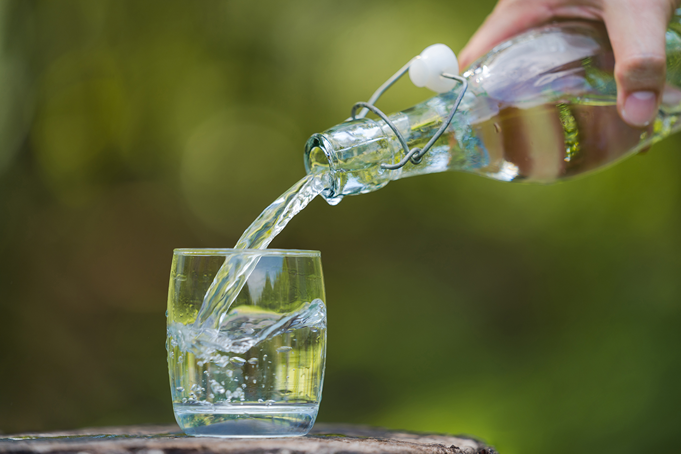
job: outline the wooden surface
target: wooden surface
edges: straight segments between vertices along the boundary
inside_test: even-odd
[[[98,453],[173,454],[214,453],[277,454],[316,453],[322,454],[347,453],[407,453],[496,454],[494,450],[473,439],[446,435],[393,431],[365,426],[317,424],[308,436],[292,438],[227,439],[200,437],[189,437],[182,434],[177,426],[137,426],[89,429],[75,431],[11,435],[0,435],[0,452],[19,453]]]

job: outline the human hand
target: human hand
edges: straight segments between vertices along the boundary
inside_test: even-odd
[[[615,77],[618,88],[617,108],[623,120],[634,127],[643,127],[649,124],[656,115],[664,87],[666,69],[665,32],[672,15],[681,0],[499,0],[494,10],[460,53],[460,62],[464,68],[499,43],[525,31],[558,19],[581,19],[602,21],[606,26],[615,56]]]

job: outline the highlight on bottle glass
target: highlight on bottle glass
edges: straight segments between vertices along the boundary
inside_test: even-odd
[[[320,252],[314,251],[263,249],[176,249],[173,257],[169,289],[166,342],[172,399],[176,420],[186,434],[197,436],[234,437],[281,437],[305,435],[313,426],[321,399],[326,349],[326,306]],[[210,313],[209,317],[200,317],[199,313]]]

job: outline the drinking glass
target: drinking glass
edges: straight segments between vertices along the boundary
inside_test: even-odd
[[[175,417],[182,430],[189,435],[224,437],[280,437],[305,435],[312,427],[316,418],[321,397],[326,351],[326,308],[320,252],[315,251],[266,249],[262,250],[236,249],[175,249],[173,257],[170,280],[167,319],[167,347],[170,382]],[[255,265],[229,309],[217,315],[218,326],[195,323],[206,294],[220,270],[219,280],[240,271],[240,264],[256,261]]]

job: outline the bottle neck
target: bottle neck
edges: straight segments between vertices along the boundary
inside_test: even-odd
[[[453,170],[464,170],[485,165],[485,151],[478,144],[470,127],[469,115],[475,96],[466,96],[446,132],[434,144],[418,165],[411,162],[396,170],[383,169],[382,164],[394,165],[404,157],[404,151],[397,137],[384,121],[365,118],[344,122],[322,133],[313,135],[306,144],[304,158],[307,173],[329,173],[331,184],[322,194],[329,203],[336,204],[345,196],[371,192],[384,187],[389,181],[411,176]],[[390,120],[405,138],[409,149],[422,148],[435,134],[453,107],[460,88],[451,91],[432,98],[405,111],[389,116]]]

